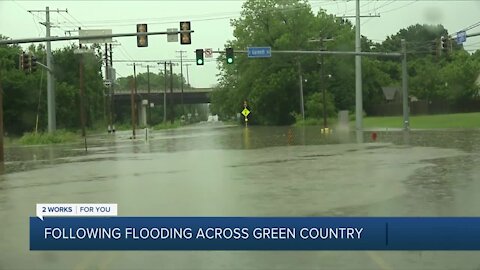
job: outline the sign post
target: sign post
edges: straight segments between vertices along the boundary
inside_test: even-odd
[[[248,121],[248,116],[250,113],[250,112],[247,108],[247,103],[248,102],[244,101],[244,108],[242,112],[240,112],[244,115],[245,121],[245,127],[247,127]]]

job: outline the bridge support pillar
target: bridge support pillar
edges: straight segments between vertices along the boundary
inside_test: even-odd
[[[147,126],[147,112],[148,100],[142,100],[140,106],[136,106],[138,107],[138,114],[139,126]]]

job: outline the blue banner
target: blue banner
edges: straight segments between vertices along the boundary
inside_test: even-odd
[[[338,217],[275,217],[271,218],[263,217],[46,217],[42,220],[36,217],[30,217],[30,250],[37,250],[480,250],[480,218],[449,218],[421,217],[409,218],[405,217],[387,218],[374,217],[370,218]]]

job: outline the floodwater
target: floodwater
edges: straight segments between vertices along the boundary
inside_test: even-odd
[[[34,147],[8,147],[6,151],[7,161],[0,179],[0,269],[260,269],[480,269],[480,252],[419,252],[311,251],[307,252],[277,251],[206,251],[90,252],[29,251],[29,217],[35,215],[35,203],[117,203],[121,216],[480,216],[480,130],[394,131],[377,131],[378,137],[374,142],[370,133],[335,132],[321,135],[320,127],[297,128],[285,127],[235,127],[206,123],[176,130],[152,131],[146,136],[144,129],[137,131],[137,140],[131,141],[129,131],[89,136],[87,141],[88,151],[80,144]]]

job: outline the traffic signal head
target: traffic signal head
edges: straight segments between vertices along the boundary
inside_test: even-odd
[[[28,71],[30,68],[30,56],[24,53],[23,54],[23,69],[24,71]]]
[[[183,44],[191,44],[191,33],[189,32],[185,33],[180,33],[180,43]],[[189,21],[183,21],[185,22],[180,22],[180,31],[190,31],[191,29],[191,25]]]
[[[35,72],[37,68],[37,60],[35,56],[31,56],[30,59],[30,70],[31,72]]]
[[[146,35],[137,35],[137,47],[148,47],[148,36]],[[137,33],[147,33],[147,24],[137,24]]]
[[[204,53],[203,49],[197,49],[196,52],[196,64],[199,65],[203,65],[204,63]]]
[[[233,64],[234,62],[234,53],[233,48],[226,48],[226,58],[227,64]]]
[[[441,46],[442,50],[447,50],[448,45],[447,42],[447,38],[443,36],[441,38]]]

